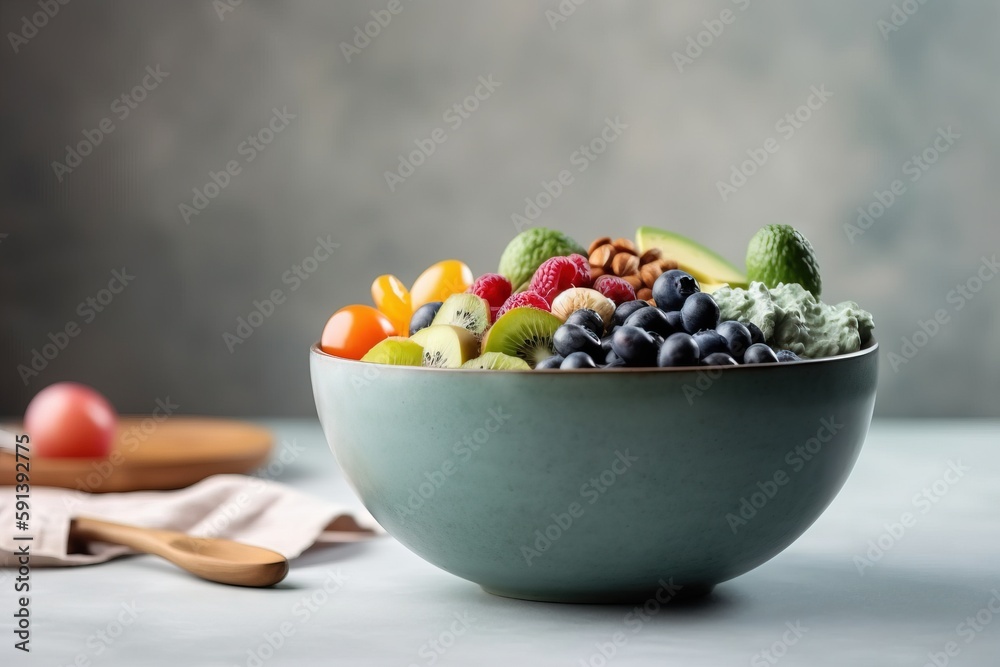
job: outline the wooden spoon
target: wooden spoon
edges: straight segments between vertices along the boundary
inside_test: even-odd
[[[288,560],[277,552],[224,539],[194,537],[180,532],[152,529],[103,521],[91,518],[77,517],[72,522],[70,533],[72,538],[123,545],[141,552],[159,556],[203,579],[225,584],[255,587],[271,586],[284,579],[289,569]]]

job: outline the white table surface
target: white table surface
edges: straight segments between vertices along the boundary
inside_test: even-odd
[[[429,565],[391,539],[314,549],[294,562],[287,580],[273,590],[240,589],[201,582],[152,557],[136,557],[87,568],[34,570],[32,653],[28,657],[12,648],[10,613],[13,609],[11,570],[0,570],[2,590],[0,665],[228,665],[636,665],[923,666],[935,652],[938,665],[993,667],[1000,665],[1000,592],[988,607],[1000,580],[1000,422],[876,422],[853,473],[839,497],[811,529],[785,552],[752,572],[723,584],[701,604],[667,606],[640,624],[624,621],[632,607],[556,605],[499,598]],[[357,501],[336,468],[315,420],[269,421],[278,439],[305,449],[277,478],[302,490],[356,506]],[[916,519],[891,545],[882,557],[860,575],[855,560],[906,511]],[[952,484],[937,483],[944,496],[914,504],[914,496],[944,476],[952,461],[969,469]],[[610,642],[617,632],[625,641],[605,664],[597,645]],[[98,633],[122,631],[108,645]],[[282,646],[269,652],[266,636]],[[801,627],[797,638],[785,624]],[[772,647],[782,657],[761,654]],[[324,583],[337,590],[326,595]]]

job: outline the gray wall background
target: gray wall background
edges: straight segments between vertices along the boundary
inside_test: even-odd
[[[875,313],[884,355],[878,413],[911,416],[998,416],[1000,279],[989,282],[959,310],[946,297],[1000,249],[999,11],[997,2],[928,2],[885,39],[876,24],[894,11],[890,0],[774,2],[585,2],[553,30],[545,12],[558,10],[558,2],[401,2],[402,11],[349,63],[339,47],[389,2],[244,2],[220,18],[211,2],[132,2],[69,2],[15,53],[9,39],[39,7],[29,0],[2,4],[0,156],[0,414],[19,414],[35,391],[56,380],[77,379],[101,388],[123,412],[146,412],[167,395],[185,412],[248,415],[313,414],[306,353],[332,311],[350,302],[367,302],[370,280],[388,271],[409,282],[431,262],[453,256],[465,259],[477,273],[494,269],[500,252],[516,231],[510,219],[600,131],[606,117],[620,117],[629,127],[544,213],[538,223],[559,227],[585,243],[599,235],[629,235],[641,223],[675,228],[741,261],[749,236],[762,224],[787,221],[803,230],[819,250],[827,300],[854,299]],[[240,142],[267,125],[275,106],[297,117],[188,225],[177,208],[239,153]],[[715,184],[770,135],[781,149],[725,203]],[[449,139],[393,193],[383,174],[437,126]],[[280,287],[288,299],[231,354],[222,338],[261,299]],[[908,189],[863,235],[850,242],[843,227],[898,177]],[[60,183],[51,165],[106,116],[116,128]],[[886,358],[942,307],[951,319],[910,362],[893,371]],[[903,164],[949,126],[961,136],[916,183],[903,174]],[[811,86],[825,85],[834,95],[788,140],[776,133],[775,121],[805,102]],[[16,370],[71,321],[81,332],[25,386]],[[736,19],[681,73],[671,58],[726,8]],[[502,85],[454,131],[441,116],[489,74]],[[340,247],[294,292],[281,276],[328,235]],[[170,74],[122,121],[110,106],[157,64]],[[77,309],[124,266],[135,280],[89,323]]]

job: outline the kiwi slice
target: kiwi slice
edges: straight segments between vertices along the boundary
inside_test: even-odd
[[[418,366],[422,365],[423,349],[419,344],[407,338],[394,336],[385,339],[374,346],[362,357],[361,361],[391,365]]]
[[[464,363],[478,354],[479,343],[475,336],[468,330],[462,327],[448,324],[437,324],[422,329],[414,334],[410,340],[423,348],[422,365],[447,368],[458,368]]]
[[[490,306],[488,302],[475,294],[459,293],[448,297],[443,303],[432,321],[432,325],[450,324],[467,329],[479,340],[490,324]]]
[[[519,307],[509,311],[496,320],[483,342],[483,353],[498,352],[524,360],[532,368],[541,361],[555,354],[552,342],[553,334],[563,323],[559,318],[545,311],[529,307]]]
[[[464,363],[461,368],[474,369],[505,370],[529,370],[530,366],[523,359],[498,352],[486,352],[480,356]]]

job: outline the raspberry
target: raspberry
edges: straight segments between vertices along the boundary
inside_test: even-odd
[[[550,307],[547,301],[540,295],[532,291],[528,291],[514,294],[507,299],[499,310],[496,316],[497,319],[512,309],[520,307],[531,307],[550,312]]]
[[[579,287],[589,280],[589,270],[585,277],[577,262],[567,256],[556,256],[547,260],[540,265],[533,276],[529,285],[529,290],[538,293],[551,305],[556,296],[567,289],[574,287]]]
[[[512,291],[512,287],[510,281],[502,275],[491,273],[487,273],[476,279],[469,291],[485,300],[490,304],[491,316],[491,321],[495,321],[499,310],[510,296]]]
[[[579,268],[581,283],[574,286],[581,287],[590,287],[592,283],[591,274],[591,270],[589,260],[584,256],[577,254],[572,254],[568,257],[575,262]]]
[[[606,275],[602,275],[592,284],[594,289],[613,301],[617,305],[636,299],[636,295],[632,286],[621,277]]]

